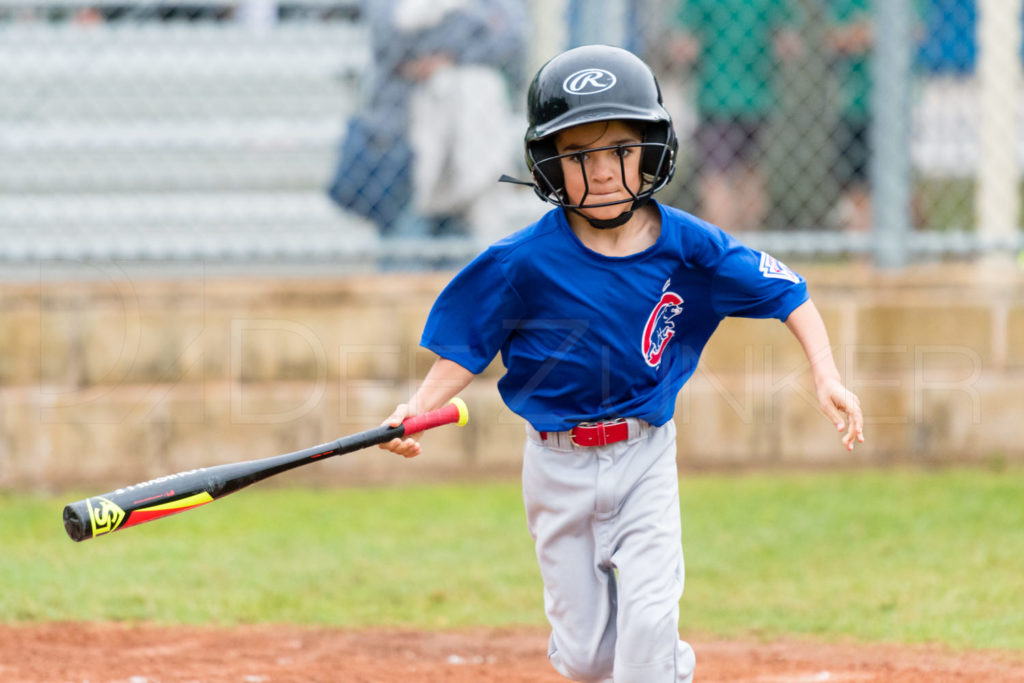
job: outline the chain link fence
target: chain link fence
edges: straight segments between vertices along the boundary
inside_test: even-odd
[[[538,217],[546,208],[528,189],[495,183],[501,172],[526,177],[521,152],[526,81],[547,58],[569,46],[597,41],[621,45],[644,57],[657,73],[681,140],[677,177],[659,198],[712,220],[757,246],[812,259],[871,256],[883,265],[1020,250],[1022,0],[266,0],[163,2],[68,0],[0,0],[0,263],[10,271],[45,263],[131,262],[150,267],[196,264],[287,270],[450,267],[467,261],[480,247]]]

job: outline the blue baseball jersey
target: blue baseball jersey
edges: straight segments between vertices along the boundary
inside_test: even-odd
[[[564,431],[583,421],[635,416],[659,427],[672,418],[677,394],[696,369],[700,354],[718,324],[727,316],[784,319],[808,298],[805,280],[767,253],[751,249],[720,229],[685,212],[652,202],[661,213],[661,233],[655,244],[639,253],[623,257],[606,256],[586,248],[571,229],[561,208],[553,209],[532,225],[492,245],[458,273],[439,296],[430,312],[420,344],[476,374],[484,370],[499,351],[506,371],[497,386],[506,405],[540,431]]]

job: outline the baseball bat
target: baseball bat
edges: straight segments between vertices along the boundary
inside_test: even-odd
[[[406,419],[399,426],[384,425],[299,451],[270,457],[191,470],[162,477],[68,504],[63,509],[64,528],[73,541],[82,541],[198,507],[282,472],[330,457],[347,453],[447,424],[465,425],[468,420],[468,409],[461,399],[455,398],[445,407]]]

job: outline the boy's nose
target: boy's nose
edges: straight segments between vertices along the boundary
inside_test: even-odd
[[[591,174],[595,180],[607,180],[616,177],[620,170],[617,157],[607,153],[598,154],[596,159],[594,159]]]

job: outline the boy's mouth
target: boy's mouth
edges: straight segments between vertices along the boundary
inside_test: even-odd
[[[584,201],[586,204],[595,204],[602,203],[606,201],[613,201],[623,194],[620,190],[610,190],[612,191],[598,192],[589,192]]]

